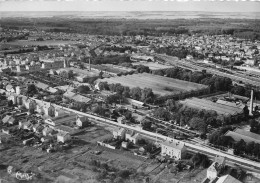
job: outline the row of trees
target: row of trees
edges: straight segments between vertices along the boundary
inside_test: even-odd
[[[187,57],[189,55],[193,56],[193,58],[204,59],[205,56],[203,54],[199,53],[195,50],[193,48],[179,47],[171,46],[167,46],[169,47],[165,47],[157,48],[156,47],[155,52],[161,54],[166,54],[172,56],[178,57],[179,59],[183,59]]]
[[[154,74],[182,80],[193,82],[210,86],[211,91],[229,91],[232,87],[232,81],[230,78],[218,76],[213,76],[210,74],[203,72],[201,72],[197,71],[193,72],[189,70],[178,67],[174,67],[176,68],[171,68],[164,70],[158,70],[152,73]]]
[[[125,56],[114,56],[100,57],[102,56],[96,57],[92,60],[91,59],[91,63],[95,65],[100,64],[112,64],[117,65],[121,63],[127,62],[131,62],[130,59],[130,58],[131,57],[127,56],[123,55]]]
[[[103,51],[112,51],[116,52],[125,53],[125,51],[129,51],[128,50],[132,52],[134,51],[135,52],[138,50],[135,48],[130,47],[132,46],[119,47],[115,46],[111,46],[109,47],[105,47],[104,46]]]
[[[115,92],[119,95],[113,95],[113,96],[109,98],[109,103],[113,102],[118,103],[118,102],[120,98],[119,96],[126,98],[128,98],[130,97],[136,100],[145,102],[146,103],[152,103],[155,99],[156,97],[152,90],[153,89],[147,88],[142,89],[139,87],[135,87],[130,89],[128,86],[123,86],[119,83],[113,84],[115,83],[109,84],[106,82],[100,82],[99,85],[99,89],[102,90],[108,90],[112,92]],[[116,100],[111,100],[111,99],[115,99]]]

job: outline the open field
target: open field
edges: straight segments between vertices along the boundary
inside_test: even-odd
[[[11,46],[12,47],[16,47],[16,48],[20,46],[20,47],[28,45],[27,46],[37,45],[42,46],[54,46],[62,44],[72,44],[77,42],[75,41],[69,41],[55,40],[39,41],[32,41],[22,40],[20,41],[16,41],[12,42],[2,43],[0,44],[0,48],[3,47],[3,48],[7,47],[7,48]]]
[[[159,70],[164,69],[173,68],[174,66],[165,65],[157,63],[151,62],[135,62],[131,64],[136,65],[142,65],[147,66],[151,69],[149,70]]]
[[[205,88],[207,88],[207,86],[186,81],[171,78],[145,73],[141,73],[143,74],[136,74],[118,77],[107,78],[98,81],[106,81],[109,83],[119,83],[124,86],[128,86],[131,88],[135,87],[146,88],[151,88],[155,94],[164,95],[177,94],[177,93],[189,91],[193,90],[197,90]]]

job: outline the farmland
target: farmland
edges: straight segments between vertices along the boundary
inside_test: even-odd
[[[146,88],[151,88],[155,94],[158,94],[162,96],[166,95],[175,94],[182,92],[190,91],[193,90],[197,90],[207,88],[207,86],[203,85],[180,80],[171,78],[144,73],[140,74],[137,74],[118,77],[106,78],[107,79],[98,80],[103,82],[107,81],[110,85],[110,83],[119,83],[123,85],[124,86],[128,86],[131,88],[135,87],[139,87],[143,89]]]

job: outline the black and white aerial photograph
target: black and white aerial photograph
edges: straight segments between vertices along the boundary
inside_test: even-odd
[[[255,0],[0,0],[0,183],[260,183],[260,1]]]

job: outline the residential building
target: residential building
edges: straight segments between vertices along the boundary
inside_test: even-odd
[[[75,122],[77,118],[77,115],[75,114],[64,114],[64,115],[56,117],[51,118],[51,117],[45,120],[45,123],[49,125],[53,128],[62,124],[62,123],[73,122],[73,121]]]
[[[167,140],[161,143],[161,154],[162,156],[166,156],[166,155],[170,157],[170,158],[174,158],[175,160],[179,160],[185,157],[187,150],[187,149],[184,143],[180,141],[177,140],[173,140],[169,141]]]
[[[113,129],[113,137],[116,139],[124,139],[125,137],[126,129],[125,128],[121,128],[117,127]]]
[[[66,132],[60,131],[57,135],[57,141],[59,142],[63,142],[64,143],[71,139],[71,138],[70,134]]]
[[[225,175],[220,177],[219,178],[216,182],[217,183],[243,183],[230,175]]]
[[[78,127],[86,127],[89,123],[89,121],[87,117],[85,116],[81,117],[77,117],[76,124]]]
[[[46,126],[42,131],[43,136],[47,136],[51,134],[54,130],[51,128]]]
[[[127,132],[126,130],[125,139],[126,140],[133,143],[134,144],[136,144],[138,140],[142,139],[141,138],[141,135],[140,134],[135,132],[136,131],[130,130],[128,130]]]
[[[8,123],[12,116],[8,115],[6,115],[2,120],[2,122],[5,123],[3,124]]]

